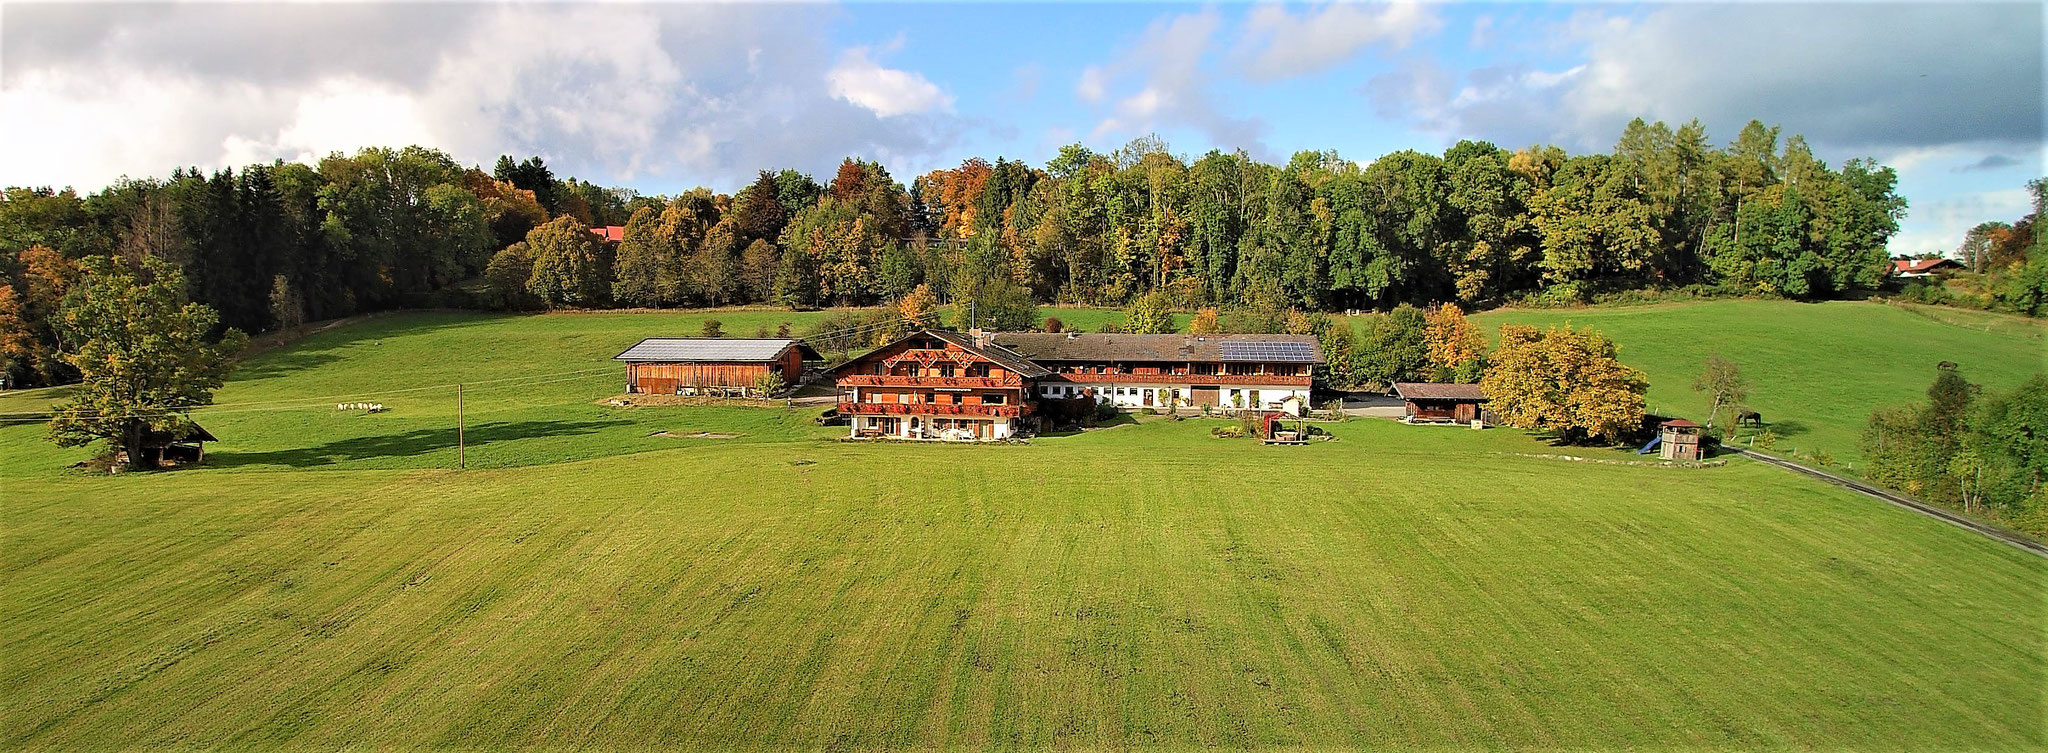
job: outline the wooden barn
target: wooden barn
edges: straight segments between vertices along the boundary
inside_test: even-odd
[[[646,338],[613,358],[627,363],[626,392],[639,394],[716,395],[750,394],[761,382],[763,375],[773,375],[785,387],[801,381],[804,361],[823,361],[822,355],[800,340],[782,338],[760,339],[722,338]]]
[[[1427,422],[1445,422],[1466,423],[1487,418],[1481,405],[1488,400],[1478,384],[1423,383],[1395,383],[1394,388],[1395,394],[1404,401],[1406,411],[1405,420],[1410,423]]]

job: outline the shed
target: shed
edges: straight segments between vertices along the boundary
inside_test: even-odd
[[[627,392],[643,394],[746,394],[755,390],[764,375],[774,375],[785,387],[800,382],[805,361],[823,361],[823,356],[801,340],[782,338],[647,338],[613,357],[627,363]]]
[[[1480,406],[1488,400],[1478,384],[1432,383],[1408,383],[1394,383],[1394,391],[1405,403],[1405,421],[1412,423],[1423,422],[1444,422],[1467,423],[1476,420],[1486,421],[1487,417]]]
[[[203,443],[219,440],[204,428],[194,423],[183,434],[157,430],[145,430],[141,442],[142,450],[153,462],[144,465],[176,465],[195,464],[203,461]]]
[[[1697,461],[1702,459],[1701,444],[1701,425],[1685,419],[1675,419],[1661,423],[1659,436],[1660,458],[1667,460],[1680,460]]]

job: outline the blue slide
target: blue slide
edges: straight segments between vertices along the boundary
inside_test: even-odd
[[[1658,447],[1661,442],[1661,434],[1654,438],[1637,452],[1637,454],[1649,454]]]

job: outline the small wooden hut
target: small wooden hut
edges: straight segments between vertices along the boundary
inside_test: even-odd
[[[203,443],[219,440],[198,424],[192,424],[189,431],[181,435],[166,431],[150,430],[144,432],[141,443],[142,451],[151,462],[144,465],[171,466],[196,464],[202,461],[204,454]]]
[[[1678,460],[1697,461],[1703,459],[1701,447],[1701,425],[1685,419],[1673,419],[1660,425],[1660,457],[1665,460]]]
[[[773,375],[784,386],[797,384],[802,378],[804,361],[823,361],[822,355],[800,340],[781,338],[646,338],[613,358],[627,363],[627,392],[640,394],[713,395],[749,395],[762,381],[763,375]]]
[[[1404,420],[1410,423],[1434,423],[1443,422],[1464,424],[1488,418],[1481,407],[1488,400],[1478,384],[1428,383],[1395,383],[1394,393],[1404,401],[1406,412]]]

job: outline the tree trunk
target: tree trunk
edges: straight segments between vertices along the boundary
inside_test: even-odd
[[[123,428],[123,444],[126,456],[128,470],[151,470],[156,467],[155,458],[146,456],[143,446],[144,425],[139,421],[131,421]]]

